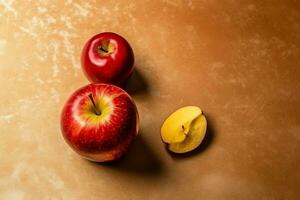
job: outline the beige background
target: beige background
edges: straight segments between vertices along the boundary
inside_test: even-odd
[[[0,199],[105,199],[112,200],[135,199],[258,199],[300,199],[300,41],[300,3],[294,0],[280,1],[195,0],[101,1],[81,1],[69,0],[35,1],[0,0],[0,192]],[[71,151],[62,138],[60,131],[59,116],[63,103],[73,91],[87,82],[80,68],[80,52],[85,41],[93,35],[103,31],[112,31],[122,34],[133,46],[136,57],[136,71],[127,88],[137,103],[141,119],[140,135],[125,158],[114,164],[95,164],[84,160]],[[181,157],[169,155],[160,140],[159,131],[164,118],[175,109],[185,105],[199,105],[208,117],[209,128],[208,135],[201,147],[191,154]]]

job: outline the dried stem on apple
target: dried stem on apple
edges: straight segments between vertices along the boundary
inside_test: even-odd
[[[114,44],[108,40],[103,40],[99,46],[98,47],[98,53],[103,56],[107,56],[111,54],[115,51],[115,47],[116,48]]]
[[[182,126],[183,132],[187,137],[188,133],[188,131],[187,133],[183,124]]]
[[[94,110],[96,115],[101,115],[101,112],[96,105],[93,97],[92,93],[88,95],[93,105]]]
[[[110,52],[102,46],[100,46],[99,50],[104,52],[106,53]]]

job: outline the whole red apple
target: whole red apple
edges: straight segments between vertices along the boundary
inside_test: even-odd
[[[96,35],[89,39],[85,45],[82,52],[81,58],[81,62],[82,68],[86,76],[91,82],[100,83],[109,83],[117,85],[123,85],[128,79],[132,73],[133,69],[134,60],[134,56],[133,51],[128,42],[121,36],[115,33],[109,32],[105,32]]]
[[[79,89],[74,93],[73,93],[64,106],[61,116],[61,129],[66,142],[70,145],[72,149],[85,158],[94,161],[101,162],[115,160],[121,157],[127,150],[129,146],[138,133],[138,127],[139,119],[137,109],[135,103],[127,93],[117,86],[106,84],[101,84],[90,84]]]

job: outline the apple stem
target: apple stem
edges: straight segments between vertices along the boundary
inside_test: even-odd
[[[94,109],[96,115],[101,115],[101,112],[96,105],[93,97],[92,93],[88,95],[93,105]]]
[[[106,53],[110,52],[105,48],[101,46],[100,49],[102,51]]]
[[[182,126],[183,132],[187,137],[188,134],[185,130],[185,128],[183,124]]]

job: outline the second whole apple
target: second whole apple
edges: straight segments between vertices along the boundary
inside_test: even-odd
[[[118,34],[110,32],[104,32],[94,36],[87,41],[82,51],[81,58],[81,65],[84,73],[90,82],[95,83],[107,83],[117,85],[123,87],[133,71],[134,59],[134,54],[132,49],[127,40]]]

